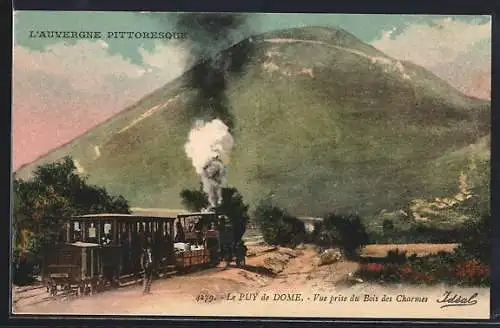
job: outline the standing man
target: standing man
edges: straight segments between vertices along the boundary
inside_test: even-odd
[[[177,221],[176,224],[176,234],[175,238],[174,243],[184,243],[185,241],[185,235],[183,227],[180,221]]]
[[[148,295],[151,291],[151,286],[153,277],[154,269],[153,264],[152,243],[151,236],[147,235],[145,243],[141,257],[141,265],[144,272],[144,277],[143,281],[144,289],[143,293]]]

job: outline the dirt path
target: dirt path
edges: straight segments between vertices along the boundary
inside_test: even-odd
[[[308,285],[312,274],[315,269],[314,260],[317,254],[313,249],[305,249],[305,250],[297,252],[297,257],[290,259],[290,261],[283,271],[278,274],[270,283],[268,287],[274,290],[284,290],[295,289],[299,286],[303,286]]]
[[[444,311],[433,301],[441,297],[446,288],[434,286],[426,288],[422,287],[414,288],[410,286],[388,287],[375,284],[357,283],[345,278],[358,267],[357,263],[343,260],[327,265],[319,265],[318,257],[314,248],[306,248],[299,250],[261,246],[252,249],[245,268],[230,267],[226,268],[220,267],[186,275],[154,280],[151,294],[143,296],[141,285],[136,285],[84,297],[50,297],[42,288],[34,289],[17,288],[14,293],[17,300],[13,311],[18,314],[29,314],[62,315],[66,314],[93,315],[148,315],[181,316],[269,316],[273,317],[286,316],[311,317],[358,317],[371,318],[381,316],[395,318],[484,318],[489,316],[489,289],[455,290],[459,294],[470,295],[474,292],[479,292],[478,299],[481,306],[448,308]],[[431,301],[424,303],[415,303],[410,306],[404,302],[360,302],[354,303],[341,299],[357,295],[361,297],[387,294],[396,299],[402,295],[424,297]],[[215,300],[210,302],[196,300],[199,294],[215,296]],[[300,301],[289,301],[290,295],[300,295]],[[316,296],[323,296],[325,301],[316,301]],[[228,292],[235,297],[234,301],[227,296]],[[272,300],[262,299],[268,296]]]
[[[229,292],[236,293],[253,292],[264,289],[279,292],[306,290],[313,288],[334,288],[335,284],[357,267],[355,263],[344,262],[318,267],[315,261],[317,254],[313,247],[298,251],[288,249],[270,248],[256,249],[254,256],[247,258],[247,268],[239,268],[233,267],[225,268],[221,267],[202,271],[182,276],[176,276],[171,278],[155,280],[152,287],[152,294],[142,295],[142,286],[136,285],[114,290],[91,296],[70,298],[50,297],[42,292],[38,292],[39,297],[17,302],[14,306],[15,313],[47,313],[74,314],[78,313],[97,314],[128,314],[151,313],[174,314],[180,311],[173,309],[183,303],[192,305],[197,296],[201,294],[214,295],[220,298]]]

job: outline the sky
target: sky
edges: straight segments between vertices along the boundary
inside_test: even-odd
[[[83,31],[168,31],[183,32],[176,29],[175,20],[179,13],[115,12],[78,12],[16,11],[14,15],[12,132],[14,170],[84,133],[180,75],[194,62],[182,40],[106,39],[84,40],[30,38],[30,30]],[[396,59],[411,61],[430,70],[466,94],[483,99],[490,99],[491,63],[491,18],[486,16],[385,15],[318,14],[249,14],[249,28],[236,37],[241,38],[278,29],[306,26],[340,27]]]

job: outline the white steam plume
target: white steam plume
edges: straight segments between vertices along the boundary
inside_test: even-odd
[[[222,187],[226,182],[226,170],[224,162],[228,160],[232,149],[234,141],[228,127],[220,119],[215,119],[209,122],[197,121],[195,125],[189,134],[188,141],[185,145],[185,151],[187,155],[191,160],[196,171],[200,176],[204,191],[207,195],[211,207],[215,208],[221,204],[222,200]]]

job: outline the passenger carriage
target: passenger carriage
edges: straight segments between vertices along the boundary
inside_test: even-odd
[[[155,265],[158,274],[168,274],[178,271],[182,272],[197,268],[217,265],[221,259],[220,252],[228,242],[228,236],[231,235],[227,217],[223,217],[212,212],[180,214],[176,217],[145,216],[126,214],[94,214],[72,217],[66,220],[61,242],[48,251],[43,262],[42,275],[48,290],[52,295],[56,295],[60,290],[73,291],[78,294],[87,294],[102,290],[108,286],[119,287],[142,278],[142,271],[140,263],[140,256],[147,236],[151,236]]]
[[[73,217],[66,220],[65,233],[62,243],[56,245],[47,253],[42,272],[43,277],[53,295],[59,289],[67,289],[71,286],[78,286],[79,293],[87,293],[95,291],[107,286],[118,286],[128,279],[138,278],[141,272],[140,256],[145,240],[146,235],[150,235],[157,255],[156,259],[158,271],[165,271],[175,267],[172,241],[174,217],[162,217],[140,216],[125,214],[93,214]]]

